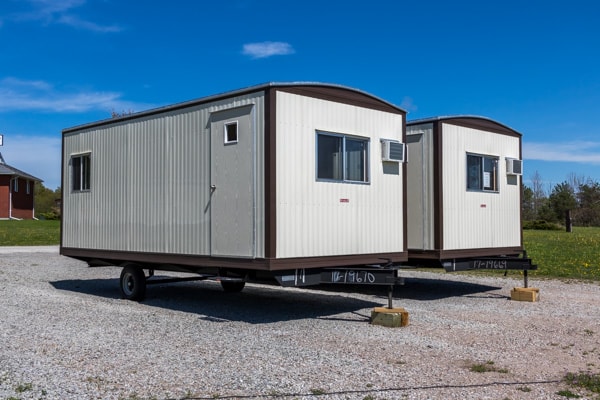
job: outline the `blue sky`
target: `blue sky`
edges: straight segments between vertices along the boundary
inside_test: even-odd
[[[537,170],[547,190],[573,175],[600,181],[600,125],[594,120],[600,109],[600,2],[589,1],[381,1],[323,0],[283,1],[235,0],[230,1],[74,0],[0,0],[0,133],[4,135],[4,145],[0,149],[7,163],[43,179],[45,186],[54,189],[60,185],[60,143],[61,129],[110,117],[111,111],[139,111],[268,82],[312,81],[339,84],[363,90],[408,110],[408,120],[433,116],[464,114],[487,116],[522,132],[526,185]]]

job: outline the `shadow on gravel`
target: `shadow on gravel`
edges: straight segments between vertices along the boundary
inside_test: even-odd
[[[493,298],[506,298],[506,296],[499,295],[495,293],[487,293],[489,292],[501,289],[501,287],[480,284],[468,282],[454,281],[439,279],[409,278],[405,278],[405,285],[401,286],[397,288],[399,297],[403,298],[426,301],[429,300],[436,300],[454,297],[470,297]]]
[[[387,305],[387,286],[331,285],[320,285],[307,291],[268,285],[247,284],[242,293],[225,293],[218,282],[204,281],[152,285],[148,287],[146,297],[142,303],[148,306],[199,314],[201,319],[213,322],[241,321],[256,324],[308,318],[315,318],[363,322],[368,321],[370,317],[368,308]],[[431,301],[457,297],[495,298],[504,299],[507,297],[491,292],[502,288],[466,282],[411,277],[405,279],[405,284],[395,288],[393,296],[395,300],[406,299],[422,301]],[[51,282],[55,289],[80,293],[110,299],[120,299],[119,279],[66,280]],[[352,297],[353,293],[373,296],[373,301]]]
[[[441,279],[419,278],[410,277],[412,278],[404,278],[404,285],[399,285],[395,287],[393,294],[394,299],[405,299],[425,301],[438,300],[455,297],[492,298],[499,298],[506,299],[506,296],[488,292],[502,289],[498,287],[467,282],[453,281]],[[383,286],[336,285],[321,285],[318,289],[333,292],[360,293],[372,295],[381,297],[382,301],[387,298],[387,288]]]
[[[242,293],[225,293],[218,282],[185,282],[166,284],[156,284],[148,287],[146,297],[141,303],[150,307],[156,307],[201,315],[200,319],[212,322],[223,322],[238,321],[256,324],[311,318],[357,322],[363,323],[370,320],[370,309],[384,304],[333,293],[299,291],[293,288],[284,288],[277,286],[247,284]],[[120,299],[119,279],[91,279],[89,280],[68,280],[49,282],[58,290],[75,292],[110,299]]]
[[[107,298],[117,299],[121,298],[119,290],[119,279],[94,279],[82,280],[74,279],[72,280],[66,280],[51,282],[50,283],[55,289],[82,293]]]

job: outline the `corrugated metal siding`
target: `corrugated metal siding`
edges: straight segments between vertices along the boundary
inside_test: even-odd
[[[443,123],[442,127],[443,133],[443,223],[444,229],[443,236],[444,250],[504,247],[519,246],[521,242],[520,221],[520,184],[508,184],[505,166],[505,157],[519,158],[519,138],[467,128]],[[499,157],[499,193],[493,193],[466,191],[466,152]]]
[[[401,115],[389,113],[281,92],[277,96],[277,258],[345,255],[403,251],[403,210],[402,169],[399,175],[384,175],[382,170],[380,138],[402,140],[403,124]],[[370,185],[360,184],[317,182],[315,170],[316,130],[348,134],[370,138]],[[339,202],[346,198],[348,202]]]
[[[152,116],[64,135],[64,155],[63,165],[64,181],[63,247],[205,255],[210,255],[210,112],[255,103],[258,115],[263,115],[263,98],[260,92]],[[69,165],[71,154],[90,152],[92,159],[91,192],[72,193]],[[264,220],[263,181],[263,158],[256,159],[257,179],[257,229],[259,239],[257,257],[263,254]],[[262,147],[263,118],[257,118],[258,146]]]
[[[433,133],[433,125],[429,123],[407,127],[408,158],[407,171],[407,203],[408,249],[434,250],[434,208]]]

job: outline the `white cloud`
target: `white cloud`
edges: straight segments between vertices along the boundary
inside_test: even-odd
[[[59,23],[70,26],[74,28],[86,30],[96,32],[102,33],[106,33],[119,32],[123,30],[122,28],[116,25],[110,25],[106,26],[102,25],[89,21],[85,21],[76,16],[70,15],[63,15],[56,21]]]
[[[34,7],[31,11],[15,14],[10,17],[15,21],[40,21],[46,25],[53,24],[59,24],[69,26],[73,28],[102,33],[120,32],[124,29],[117,25],[102,25],[82,18],[73,12],[73,10],[84,5],[87,0],[27,0]]]
[[[270,57],[276,55],[287,55],[295,53],[295,51],[292,46],[288,43],[282,42],[273,42],[268,41],[264,42],[243,44],[243,54],[249,56],[253,58],[265,58]]]
[[[2,105],[0,112],[17,111],[64,112],[76,113],[97,110],[110,112],[112,110],[134,110],[139,111],[153,107],[153,105],[126,101],[122,99],[122,94],[117,92],[96,92],[92,91],[68,92],[58,90],[52,85],[44,81],[35,80],[29,81],[11,77],[0,80],[0,101]]]
[[[523,147],[523,158],[531,160],[551,161],[558,162],[572,162],[592,164],[600,164],[600,142],[576,141],[571,142],[540,143],[534,142],[524,142]]]

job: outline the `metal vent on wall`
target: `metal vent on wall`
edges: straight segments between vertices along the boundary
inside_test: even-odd
[[[406,148],[405,144],[395,140],[381,139],[382,149],[382,161],[395,162],[406,162]]]
[[[506,165],[507,175],[522,175],[523,170],[522,165],[522,160],[510,158],[506,158]]]

